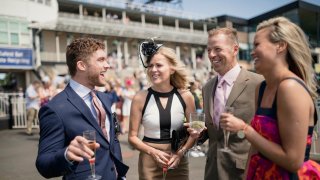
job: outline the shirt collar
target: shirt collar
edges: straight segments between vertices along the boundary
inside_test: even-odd
[[[91,89],[87,88],[89,87],[84,86],[81,84],[72,79],[70,79],[70,85],[73,90],[83,99],[85,99],[86,96],[90,94],[89,93],[91,92]]]
[[[221,80],[225,80],[226,82],[229,86],[233,84],[236,80],[241,70],[241,68],[239,64],[236,64],[233,68],[229,70],[226,74],[222,76],[218,74],[218,81],[219,83],[223,81]]]

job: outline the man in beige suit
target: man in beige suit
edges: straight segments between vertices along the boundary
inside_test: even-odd
[[[237,57],[239,49],[236,30],[229,28],[220,28],[209,31],[208,40],[208,56],[214,69],[219,74],[208,81],[203,88],[204,110],[206,117],[206,124],[207,130],[203,135],[201,139],[202,141],[209,138],[209,146],[206,163],[205,172],[205,180],[224,179],[242,179],[246,165],[250,144],[247,140],[243,139],[235,133],[231,133],[229,137],[229,147],[232,152],[223,152],[218,149],[224,148],[224,139],[223,130],[219,126],[219,121],[222,110],[227,106],[234,107],[234,115],[239,118],[244,120],[249,124],[255,112],[254,99],[255,89],[258,84],[263,80],[262,76],[256,74],[248,71],[240,67],[238,63]],[[223,88],[223,92],[216,93],[219,88]]]

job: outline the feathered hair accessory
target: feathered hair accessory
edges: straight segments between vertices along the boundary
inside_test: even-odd
[[[150,38],[150,40],[142,42],[139,47],[139,57],[142,62],[143,65],[146,69],[147,67],[147,65],[150,61],[153,56],[158,50],[162,45],[163,44],[156,44],[154,41],[155,38],[158,38],[156,37],[152,38]]]

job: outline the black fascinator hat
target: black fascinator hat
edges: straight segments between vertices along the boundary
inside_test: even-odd
[[[154,38],[151,38],[150,40],[142,42],[139,47],[139,57],[142,62],[143,65],[146,69],[147,67],[147,65],[150,61],[153,56],[158,50],[162,45],[163,44],[157,44],[154,42]]]

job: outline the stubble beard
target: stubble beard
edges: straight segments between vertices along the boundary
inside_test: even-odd
[[[100,87],[105,86],[106,82],[107,81],[101,81],[100,78],[100,74],[95,74],[93,75],[89,75],[88,79],[89,81],[92,85]]]

